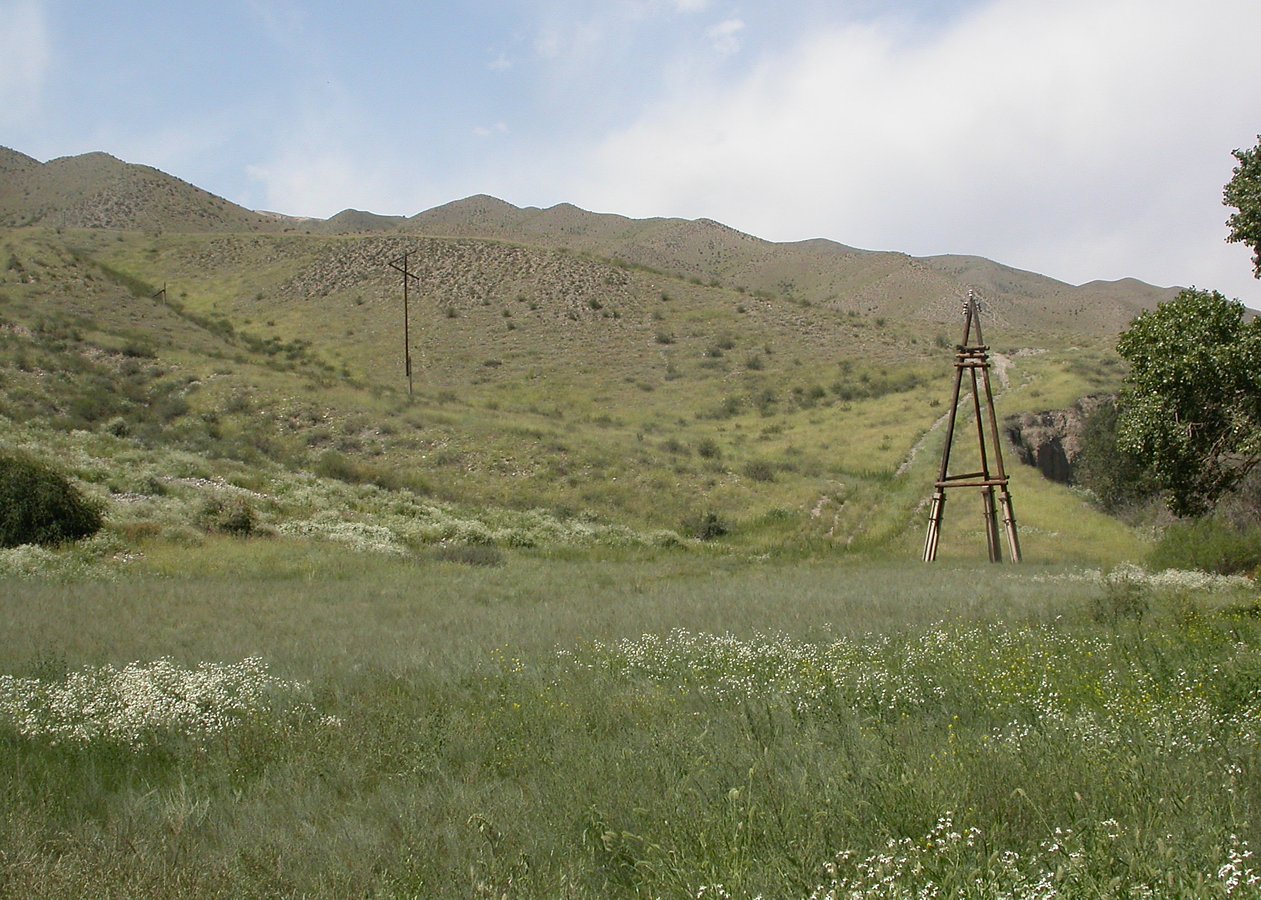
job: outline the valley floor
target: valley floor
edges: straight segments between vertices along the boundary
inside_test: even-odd
[[[824,897],[1258,896],[1261,876],[1250,855],[1261,839],[1261,629],[1255,584],[1245,581],[1052,567],[823,561],[777,562],[655,548],[561,556],[511,549],[492,559],[421,559],[308,542],[271,556],[276,542],[221,539],[147,558],[148,574],[0,580],[0,888],[3,896]]]

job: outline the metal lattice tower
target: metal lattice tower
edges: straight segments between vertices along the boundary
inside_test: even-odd
[[[1003,465],[997,421],[990,384],[988,348],[983,341],[978,302],[974,292],[969,290],[964,306],[964,333],[962,343],[956,347],[955,377],[952,401],[949,411],[944,451],[932,501],[923,557],[925,562],[932,562],[936,557],[944,511],[947,489],[974,488],[980,489],[990,562],[1002,562],[1002,552],[997,513],[1001,507],[1003,525],[1013,563],[1021,561],[1021,554],[1007,477]],[[980,471],[950,475],[949,470],[956,420],[965,373],[969,380],[980,458]],[[987,453],[985,426],[988,421],[991,453]],[[996,506],[996,488],[999,494]]]

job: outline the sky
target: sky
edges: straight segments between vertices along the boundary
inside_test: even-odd
[[[631,216],[706,217],[775,242],[821,237],[858,247],[917,255],[972,254],[1074,283],[1124,278],[1218,290],[1261,310],[1261,291],[1246,246],[1227,243],[1222,190],[1236,163],[1230,151],[1255,145],[1261,132],[1261,2],[1250,0],[443,0],[332,2],[225,0],[209,3],[0,0],[0,144],[42,160],[97,150],[168,172],[249,208],[325,218],[347,207],[405,216],[480,192],[523,206],[574,205]]]

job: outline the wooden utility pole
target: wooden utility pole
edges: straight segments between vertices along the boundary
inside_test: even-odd
[[[401,273],[403,281],[404,315],[404,358],[406,375],[408,382],[409,400],[413,397],[413,388],[412,367],[410,353],[409,328],[409,305],[408,296],[409,280],[419,280],[417,275],[409,271],[409,253],[404,253],[400,258],[390,262],[390,267]]]
[[[1002,458],[999,434],[989,375],[988,347],[984,343],[977,299],[973,291],[969,289],[965,305],[965,322],[963,340],[956,348],[955,377],[942,460],[933,495],[923,557],[925,562],[932,562],[936,557],[948,488],[980,488],[990,562],[1002,562],[1002,554],[998,515],[1001,507],[1003,527],[1013,562],[1021,562],[1021,556],[1015,518]],[[969,377],[981,467],[980,471],[950,475],[949,466],[957,415],[965,372]],[[994,468],[992,472],[986,446],[985,425],[988,420]],[[995,488],[999,491],[998,506],[995,501]]]

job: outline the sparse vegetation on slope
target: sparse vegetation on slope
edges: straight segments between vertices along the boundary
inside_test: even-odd
[[[856,549],[917,543],[915,513],[933,464],[921,453],[905,468],[908,452],[942,415],[950,363],[948,340],[923,340],[918,328],[772,297],[753,296],[559,250],[461,238],[153,234],[25,229],[5,236],[0,341],[12,388],[0,395],[0,413],[248,463],[266,460],[358,484],[417,492],[436,500],[618,522],[638,531],[691,532],[691,523],[711,511],[728,525],[722,544],[791,552],[814,546]],[[1025,356],[1011,343],[1006,355],[1007,410],[1036,408],[1119,377],[1105,367],[1078,371],[1053,349]],[[401,297],[389,261],[405,251],[421,278],[411,305],[416,398],[408,403],[401,371]],[[1022,515],[1035,528],[1042,513],[1033,507]]]

